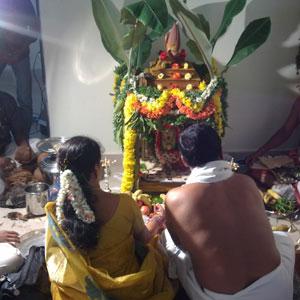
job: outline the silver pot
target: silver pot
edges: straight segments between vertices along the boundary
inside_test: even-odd
[[[45,214],[44,207],[45,205],[48,201],[48,195],[49,185],[45,183],[41,182],[36,182],[38,183],[33,183],[28,185],[25,189],[25,193],[26,203],[27,213],[37,216],[43,215]]]
[[[41,161],[39,165],[40,169],[42,172],[46,177],[46,179],[49,184],[53,184],[53,183],[58,175],[59,175],[59,171],[58,166],[56,160],[56,155],[52,154],[49,155]]]

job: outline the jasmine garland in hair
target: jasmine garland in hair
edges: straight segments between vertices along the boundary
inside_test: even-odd
[[[95,222],[95,216],[93,212],[88,204],[76,177],[71,170],[66,170],[60,173],[60,188],[56,202],[56,216],[59,224],[61,224],[64,218],[63,209],[63,205],[65,201],[70,201],[71,204],[78,218],[84,222],[90,224]]]

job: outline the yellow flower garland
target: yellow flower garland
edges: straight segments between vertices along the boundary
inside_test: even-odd
[[[216,110],[214,116],[215,122],[217,129],[218,134],[220,137],[223,136],[224,132],[224,128],[222,118],[221,116],[222,112],[222,105],[221,101],[222,89],[220,89],[214,94],[213,99]]]
[[[169,94],[179,98],[183,104],[192,110],[196,113],[200,112],[203,108],[204,103],[202,102],[204,101],[198,102],[194,102],[189,98],[185,96],[185,93],[177,88],[176,89],[172,89]]]
[[[128,128],[128,126],[124,126],[124,137],[123,144],[124,148],[123,155],[123,173],[121,185],[121,192],[125,192],[130,191],[133,189],[135,177],[135,167],[136,163],[135,150],[137,135],[136,131],[132,128]],[[124,108],[124,118],[125,123],[128,121],[134,112],[133,104],[136,99],[134,94],[131,94],[126,97]]]
[[[154,101],[150,102],[145,101],[141,101],[141,105],[151,112],[162,109],[165,105],[169,98],[169,94],[168,90],[164,90],[160,96],[160,97],[155,99]]]
[[[121,192],[127,192],[133,190],[135,179],[135,174],[136,158],[135,151],[137,136],[137,132],[133,129],[126,126],[124,128],[124,135],[123,144],[124,148],[123,157],[123,173],[121,185]],[[194,103],[190,98],[186,97],[184,92],[177,88],[170,90],[164,90],[160,97],[150,102],[145,101],[141,101],[141,105],[151,112],[154,112],[164,108],[170,96],[175,96],[181,99],[182,103],[191,109],[195,112],[200,112],[203,108],[203,101]],[[222,105],[221,100],[222,92],[222,88],[219,88],[212,96],[216,110],[214,116],[216,126],[219,136],[223,136],[224,132],[224,126],[222,118]],[[138,100],[137,95],[131,93],[126,98],[124,108],[124,122],[127,122],[135,111],[134,104]]]

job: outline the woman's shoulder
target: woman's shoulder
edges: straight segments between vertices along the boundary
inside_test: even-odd
[[[129,206],[136,205],[135,202],[131,196],[125,193],[120,193],[119,195],[120,203],[123,203],[121,204]]]

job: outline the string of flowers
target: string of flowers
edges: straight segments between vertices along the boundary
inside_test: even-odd
[[[135,100],[133,103],[134,108],[140,112],[140,113],[148,118],[153,119],[158,119],[168,114],[172,109],[174,100],[169,96],[169,92],[168,90],[164,90],[158,98],[149,98],[143,95],[139,94],[134,94]]]
[[[214,77],[208,85],[203,81],[199,83],[199,90],[203,93],[194,95],[190,92],[186,92],[176,88],[169,90],[164,90],[158,98],[148,97],[140,93],[135,90],[132,97],[134,97],[133,104],[134,108],[142,115],[150,119],[158,119],[168,114],[173,109],[175,104],[181,113],[194,120],[205,119],[211,116],[215,111],[214,101],[211,99],[221,82],[217,77]]]
[[[136,131],[128,126],[130,125],[125,125],[124,128],[124,134],[123,145],[124,149],[123,152],[123,173],[121,185],[121,192],[125,192],[130,191],[133,189],[135,177],[135,167],[136,163],[135,150],[137,135]],[[136,100],[134,94],[129,94],[125,100],[124,111],[124,120],[125,124],[129,121],[132,115],[135,111],[133,104]]]
[[[214,118],[217,130],[219,136],[223,136],[224,132],[224,129],[222,115],[222,105],[221,101],[222,89],[218,89],[218,91],[214,94],[213,99],[215,110]]]
[[[210,117],[211,116],[215,113],[215,106],[213,102],[214,101],[209,102],[201,112],[195,113],[192,109],[187,106],[186,106],[181,102],[180,98],[177,98],[176,100],[176,104],[180,112],[185,115],[189,118],[195,120],[204,120]]]
[[[155,122],[160,119],[168,116],[172,110],[178,109],[180,114],[178,116],[185,116],[190,119],[195,120],[210,120],[220,136],[224,136],[225,116],[222,110],[224,109],[223,92],[225,85],[224,81],[220,78],[215,77],[207,86],[205,81],[200,82],[197,90],[189,91],[184,91],[177,88],[166,90],[161,92],[154,87],[140,88],[131,87],[131,91],[127,86],[124,91],[127,91],[127,95],[123,92],[124,96],[124,108],[122,111],[124,128],[123,133],[123,173],[121,185],[121,192],[131,191],[134,186],[136,174],[135,172],[136,162],[136,144],[138,132],[140,132],[139,128],[145,126],[143,119],[138,117],[138,115],[151,119]],[[121,79],[119,88],[121,91]]]
[[[56,216],[59,224],[61,224],[64,218],[63,207],[65,201],[70,201],[71,204],[78,218],[84,222],[89,224],[95,222],[95,216],[93,212],[88,204],[76,177],[71,170],[66,170],[60,174],[60,188],[56,202]]]

